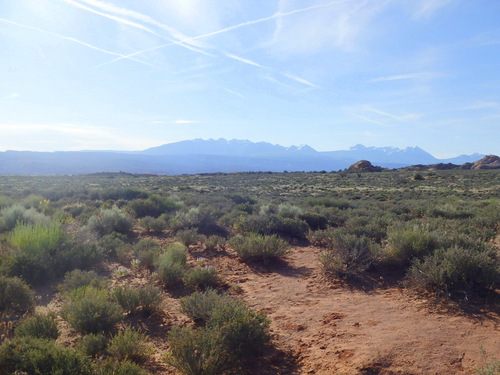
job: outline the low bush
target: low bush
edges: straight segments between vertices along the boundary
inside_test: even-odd
[[[55,340],[59,337],[59,332],[57,324],[57,318],[55,313],[47,313],[49,314],[41,315],[37,314],[22,321],[19,326],[15,330],[15,337],[28,337],[44,339],[51,339]]]
[[[16,277],[8,277],[0,275],[0,314],[6,314],[8,315],[14,313],[19,314],[23,314],[26,312],[30,312],[34,307],[34,294],[27,284],[26,284],[20,279]]]
[[[196,288],[205,289],[208,287],[213,287],[217,285],[219,280],[216,269],[213,267],[208,265],[206,266],[197,268],[186,271],[186,272],[183,278],[183,281],[186,286]]]
[[[107,346],[108,340],[104,334],[100,333],[92,333],[84,336],[80,339],[77,345],[77,349],[84,353],[84,354],[92,357],[96,357],[104,352]]]
[[[256,234],[250,234],[249,236],[245,237],[238,235],[230,239],[229,243],[234,249],[239,257],[244,261],[253,260],[262,260],[266,264],[273,260],[278,259],[286,255],[289,250],[289,245],[283,240],[274,235],[269,236]]]
[[[179,370],[182,374],[189,375],[224,375],[231,366],[230,356],[223,344],[220,333],[214,330],[198,329],[195,330],[190,327],[176,327],[170,331],[168,338],[168,342],[170,346],[170,352],[166,359],[168,363]]]
[[[366,270],[376,262],[380,253],[380,248],[375,242],[364,236],[359,237],[341,230],[335,230],[330,232],[332,237],[328,237],[327,249],[320,254],[320,261],[325,272],[330,276],[336,278],[343,278],[356,275]]]
[[[158,311],[160,307],[161,299],[161,293],[158,288],[151,286],[146,286],[138,288],[134,288],[126,285],[114,288],[111,294],[113,299],[118,302],[124,311],[130,314],[134,314],[140,311],[146,316],[149,316]]]
[[[421,258],[433,252],[438,246],[438,240],[432,231],[426,226],[414,224],[409,224],[402,228],[394,228],[388,232],[388,246],[385,252],[385,258],[388,262],[404,266],[408,266],[411,262],[413,258]]]
[[[456,246],[451,248],[436,250],[433,254],[426,257],[422,260],[416,259],[408,271],[407,277],[409,285],[418,289],[422,289],[447,294],[458,291],[463,292],[474,291],[478,292],[490,290],[495,290],[500,284],[500,271],[499,260],[493,252],[477,251]]]
[[[264,347],[271,339],[269,332],[270,321],[264,313],[255,312],[242,302],[233,298],[224,303],[220,303],[212,310],[212,314],[206,324],[207,328],[220,334],[225,348],[229,351],[239,360],[245,359],[262,353]]]
[[[203,243],[204,241],[205,248],[207,251],[222,250],[225,248],[226,243],[226,239],[223,237],[212,235],[213,236],[205,237]]]
[[[313,212],[305,212],[300,214],[299,214],[298,218],[306,222],[311,230],[315,230],[326,229],[326,228],[328,224],[328,218],[325,216],[321,214]]]
[[[148,267],[152,267],[157,261],[158,257],[161,252],[161,248],[160,244],[156,241],[152,239],[146,238],[147,239],[142,239],[137,243],[133,247],[133,253],[141,263],[143,265]]]
[[[0,232],[10,231],[19,223],[27,225],[36,223],[43,224],[49,222],[50,220],[47,216],[37,211],[33,208],[27,209],[23,206],[18,204],[13,205],[0,210]]]
[[[203,292],[195,292],[188,296],[181,299],[180,303],[182,312],[195,321],[205,323],[211,317],[213,309],[218,306],[229,302],[231,297],[220,295],[215,289],[208,289]]]
[[[90,217],[85,228],[87,230],[89,230],[101,236],[115,232],[122,233],[126,233],[132,228],[133,222],[131,218],[124,212],[120,210],[117,206],[113,206],[112,208],[108,209],[101,209],[99,215],[94,215]]]
[[[180,244],[172,244],[167,247],[165,252],[159,256],[157,270],[158,275],[161,281],[168,287],[180,284],[182,283],[182,279],[187,269],[186,258],[186,251],[184,246]]]
[[[89,286],[99,289],[105,289],[109,287],[109,281],[103,276],[99,275],[94,271],[85,271],[78,269],[74,269],[76,270],[71,271],[66,274],[62,283],[58,285],[58,288],[61,293],[69,293],[73,291],[82,287]]]
[[[121,362],[108,358],[101,362],[95,370],[95,375],[147,375],[149,374],[138,365],[132,362],[128,361],[121,361]]]
[[[23,374],[46,374],[69,375],[94,375],[93,364],[88,357],[82,353],[62,346],[51,340],[36,339],[29,337],[20,337],[4,342],[0,347],[0,375]]]
[[[108,344],[107,351],[110,355],[119,361],[123,361],[130,360],[136,362],[144,361],[150,353],[150,348],[147,342],[147,336],[144,334],[129,327],[124,330],[119,332],[110,339]]]
[[[201,240],[202,240],[202,236],[199,234],[197,229],[183,229],[185,230],[181,230],[176,233],[176,237],[180,242],[186,246],[189,246],[195,244]]]
[[[167,226],[165,220],[164,220],[160,218],[155,218],[150,216],[146,216],[138,220],[138,225],[150,232],[156,233],[160,233],[164,231],[165,230]]]
[[[123,319],[123,310],[118,304],[109,300],[107,291],[98,289],[91,287],[83,287],[75,291],[74,295],[66,302],[61,310],[61,316],[69,323],[71,327],[83,334],[91,333],[108,332],[112,331],[117,323]]]

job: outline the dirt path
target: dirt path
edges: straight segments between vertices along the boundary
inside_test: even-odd
[[[484,364],[480,351],[481,344],[490,355],[498,358],[500,354],[500,318],[491,312],[480,320],[430,308],[429,302],[412,298],[403,290],[396,288],[378,290],[368,293],[339,286],[333,287],[322,278],[317,259],[317,248],[296,248],[287,260],[287,264],[275,267],[270,272],[253,270],[232,256],[220,261],[228,264],[220,264],[225,279],[232,283],[240,283],[243,297],[254,309],[267,312],[272,321],[272,327],[277,349],[293,353],[298,363],[297,374],[472,374],[475,368]]]

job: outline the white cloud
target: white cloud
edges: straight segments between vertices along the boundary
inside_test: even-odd
[[[12,124],[0,123],[0,131],[2,134],[0,141],[0,149],[4,150],[9,149],[19,149],[19,144],[22,144],[24,149],[43,151],[92,149],[96,150],[113,149],[140,150],[149,147],[159,140],[144,138],[124,134],[120,129],[107,128],[92,126],[86,126],[66,123],[58,124],[39,124],[35,123],[25,124]]]
[[[287,73],[282,73],[282,75],[297,82],[301,83],[314,88],[320,88],[319,86],[312,83],[300,77]]]
[[[317,10],[313,7],[305,8],[311,11],[301,13],[291,17],[278,17],[277,26],[270,47],[276,49],[278,53],[286,52],[294,54],[314,53],[332,47],[348,50],[356,50],[356,40],[368,27],[371,20],[386,7],[390,0],[342,0],[325,3],[316,3]],[[285,10],[296,6],[298,0],[281,0],[279,16],[294,14]]]
[[[224,88],[224,92],[225,91],[233,95],[237,96],[241,98],[245,98],[245,96],[240,93],[237,92],[229,89],[228,88]]]
[[[442,8],[456,0],[420,0],[417,4],[417,8],[414,14],[415,19],[426,18],[430,17]]]
[[[66,36],[56,33],[41,29],[37,27],[26,25],[2,18],[0,18],[0,22],[6,23],[27,29],[46,34],[57,38],[66,40],[71,42],[76,43],[91,49],[107,54],[115,56],[119,56],[120,59],[128,59],[151,67],[155,67],[150,64],[140,60],[136,59],[132,56],[128,56],[118,53],[103,49],[80,40],[75,38]]]
[[[474,104],[469,106],[464,107],[464,109],[469,110],[473,110],[491,108],[499,108],[500,106],[500,104],[496,102],[478,102]]]
[[[9,98],[14,99],[20,97],[20,94],[16,92],[14,92],[10,94],[9,97]]]
[[[365,116],[354,114],[352,114],[352,116],[363,120],[367,122],[368,122],[383,126],[384,127],[390,127],[392,126],[383,122],[372,119]]]
[[[386,112],[373,107],[365,106],[364,108],[365,110],[382,116],[391,118],[391,119],[403,122],[417,120],[420,116],[421,115],[410,113],[412,114],[401,115],[397,115]]]
[[[180,119],[182,120],[177,120],[173,122],[176,124],[195,124],[199,123],[198,121],[188,120]]]
[[[418,73],[404,74],[388,76],[374,78],[374,79],[370,80],[370,82],[382,82],[391,81],[402,80],[423,79],[430,78],[437,75],[438,74],[426,72],[420,72]]]
[[[268,69],[268,68],[260,64],[250,60],[237,56],[233,54],[226,53],[225,56],[232,59],[254,66],[261,68]]]

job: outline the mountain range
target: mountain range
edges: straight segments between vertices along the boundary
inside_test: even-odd
[[[228,140],[222,139],[196,139],[166,144],[141,151],[66,151],[50,152],[10,151],[0,152],[0,175],[54,175],[83,174],[105,172],[122,172],[144,174],[190,174],[201,173],[263,171],[281,172],[286,171],[332,171],[343,170],[359,160],[369,160],[372,164],[386,168],[400,168],[420,164],[452,163],[457,164],[472,163],[482,158],[484,154],[462,155],[448,159],[438,159],[419,147],[408,147],[404,149],[392,147],[366,147],[360,144],[345,150],[320,152],[307,145],[286,147],[265,142],[253,142],[246,140]]]

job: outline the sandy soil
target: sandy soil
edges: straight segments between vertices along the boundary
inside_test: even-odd
[[[330,283],[321,276],[317,256],[318,250],[312,247],[295,248],[284,264],[275,266],[268,270],[255,270],[239,262],[235,256],[229,257],[221,268],[226,279],[232,283],[240,283],[243,297],[254,309],[267,312],[272,321],[272,327],[277,348],[283,351],[292,353],[297,362],[296,374],[473,374],[475,368],[484,364],[480,349],[481,344],[493,357],[500,356],[500,316],[491,312],[485,312],[475,317],[465,316],[459,312],[452,312],[436,306],[427,300],[410,296],[405,290],[395,287],[364,291]]]
[[[440,306],[420,296],[414,296],[390,281],[378,277],[355,287],[343,284],[333,284],[323,277],[318,260],[318,249],[314,247],[295,247],[285,261],[265,268],[244,264],[232,251],[208,253],[193,246],[189,251],[192,263],[201,255],[217,269],[228,290],[244,300],[254,309],[266,312],[271,320],[274,347],[262,363],[256,363],[251,373],[260,375],[283,374],[316,374],[320,375],[353,374],[473,374],[475,368],[485,365],[479,346],[482,346],[492,358],[500,358],[500,316],[492,311],[478,311],[474,314],[467,314],[459,309],[450,309],[451,305]],[[190,320],[179,312],[179,298],[186,291],[164,291],[163,314],[143,321],[139,317],[132,323],[147,330],[157,353],[146,363],[146,368],[154,374],[178,374],[173,368],[165,364],[163,357],[168,349],[165,339],[171,326],[191,324]],[[131,268],[131,275],[114,278],[113,285],[157,283],[151,279],[150,271],[140,268]],[[63,333],[59,341],[71,346],[76,343],[76,336],[61,318]],[[56,310],[63,304],[59,297],[45,303],[45,308]],[[107,264],[105,272],[112,275],[120,264]]]

